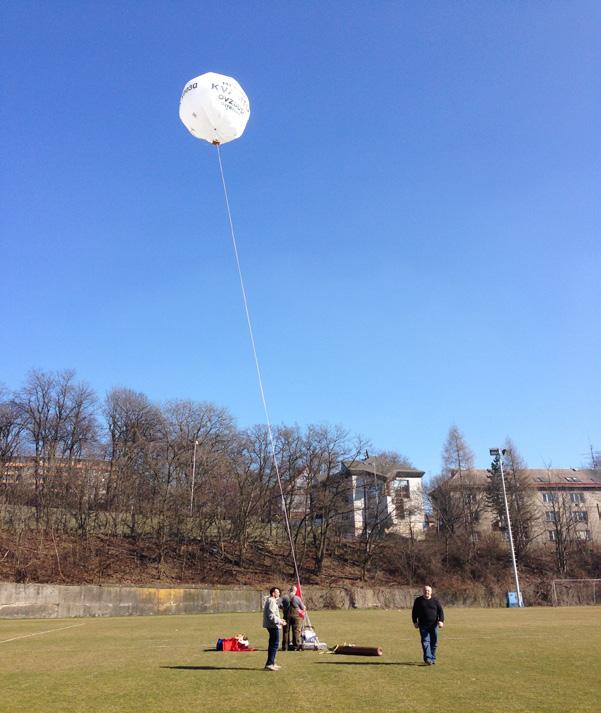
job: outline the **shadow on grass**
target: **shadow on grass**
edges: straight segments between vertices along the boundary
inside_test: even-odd
[[[250,671],[263,670],[263,667],[257,668],[242,667],[222,666],[202,666],[180,665],[175,666],[160,666],[164,669],[195,671],[228,670],[235,671]]]
[[[428,666],[426,664],[417,662],[396,662],[360,661],[318,661],[317,664],[334,665],[369,666],[403,666],[426,667]]]

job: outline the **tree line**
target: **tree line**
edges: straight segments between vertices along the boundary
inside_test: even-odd
[[[72,371],[52,372],[33,370],[21,388],[11,393],[5,386],[0,392],[0,500],[3,525],[9,529],[45,531],[56,537],[67,532],[84,538],[96,533],[150,539],[156,548],[159,567],[169,547],[193,541],[212,545],[244,565],[251,541],[283,538],[282,504],[267,427],[260,425],[240,430],[227,410],[211,403],[180,400],[156,405],[146,395],[127,388],[113,388],[102,401]],[[337,525],[343,512],[349,508],[346,490],[337,475],[341,461],[354,461],[369,444],[340,426],[310,425],[304,428],[283,425],[272,429],[274,448],[287,509],[293,513],[293,536],[301,561],[311,549],[314,569],[319,572],[335,538],[340,535]]]
[[[0,575],[3,562],[16,577],[36,579],[33,564],[45,547],[46,557],[54,560],[58,578],[67,579],[67,558],[74,564],[97,554],[99,578],[106,564],[98,538],[135,544],[136,556],[151,559],[158,580],[176,560],[182,575],[201,560],[225,563],[250,572],[262,556],[267,568],[291,561],[288,540],[283,524],[283,511],[268,431],[263,424],[240,430],[228,410],[211,403],[182,400],[156,404],[144,394],[127,388],[114,388],[102,399],[72,371],[51,372],[34,369],[16,391],[0,386]],[[502,538],[505,515],[498,474],[500,459],[493,460],[485,487],[474,483],[474,456],[459,428],[452,426],[442,450],[441,472],[426,486],[425,510],[429,525],[424,536],[412,530],[407,538],[385,533],[385,518],[365,519],[364,531],[351,543],[343,537],[343,522],[352,512],[347,480],[339,477],[340,463],[361,460],[366,449],[390,465],[411,463],[399,453],[375,451],[368,441],[340,426],[313,424],[305,427],[281,425],[273,429],[274,447],[286,508],[292,515],[292,534],[301,571],[317,578],[327,569],[365,580],[380,577],[409,582],[453,578],[479,580],[507,574],[507,547]],[[583,548],[576,542],[570,507],[559,498],[549,504],[557,512],[552,525],[558,532],[553,544],[554,561],[549,561],[549,547],[542,549],[536,535],[540,510],[533,506],[534,491],[528,484],[526,466],[513,443],[508,441],[504,464],[513,535],[520,566],[562,573],[592,571],[600,566],[583,560]],[[479,526],[486,510],[495,514],[499,532],[484,534]]]

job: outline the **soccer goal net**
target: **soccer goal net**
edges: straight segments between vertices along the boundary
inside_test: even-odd
[[[601,579],[560,579],[552,581],[552,601],[554,606],[593,605],[601,603]]]

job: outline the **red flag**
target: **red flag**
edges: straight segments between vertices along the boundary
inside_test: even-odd
[[[296,594],[301,600],[301,602],[303,598],[302,596],[302,592],[300,582],[301,581],[297,579],[296,586],[297,591]],[[306,618],[305,617],[305,610],[299,610],[299,617],[302,619]],[[304,605],[304,600],[303,603]]]

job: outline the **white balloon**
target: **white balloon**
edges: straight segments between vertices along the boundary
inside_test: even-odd
[[[250,115],[250,104],[247,96],[237,81],[230,77],[210,72],[194,78],[187,83],[181,95],[179,111],[180,119],[193,136],[207,141],[213,144],[221,144],[234,140],[243,134]]]

